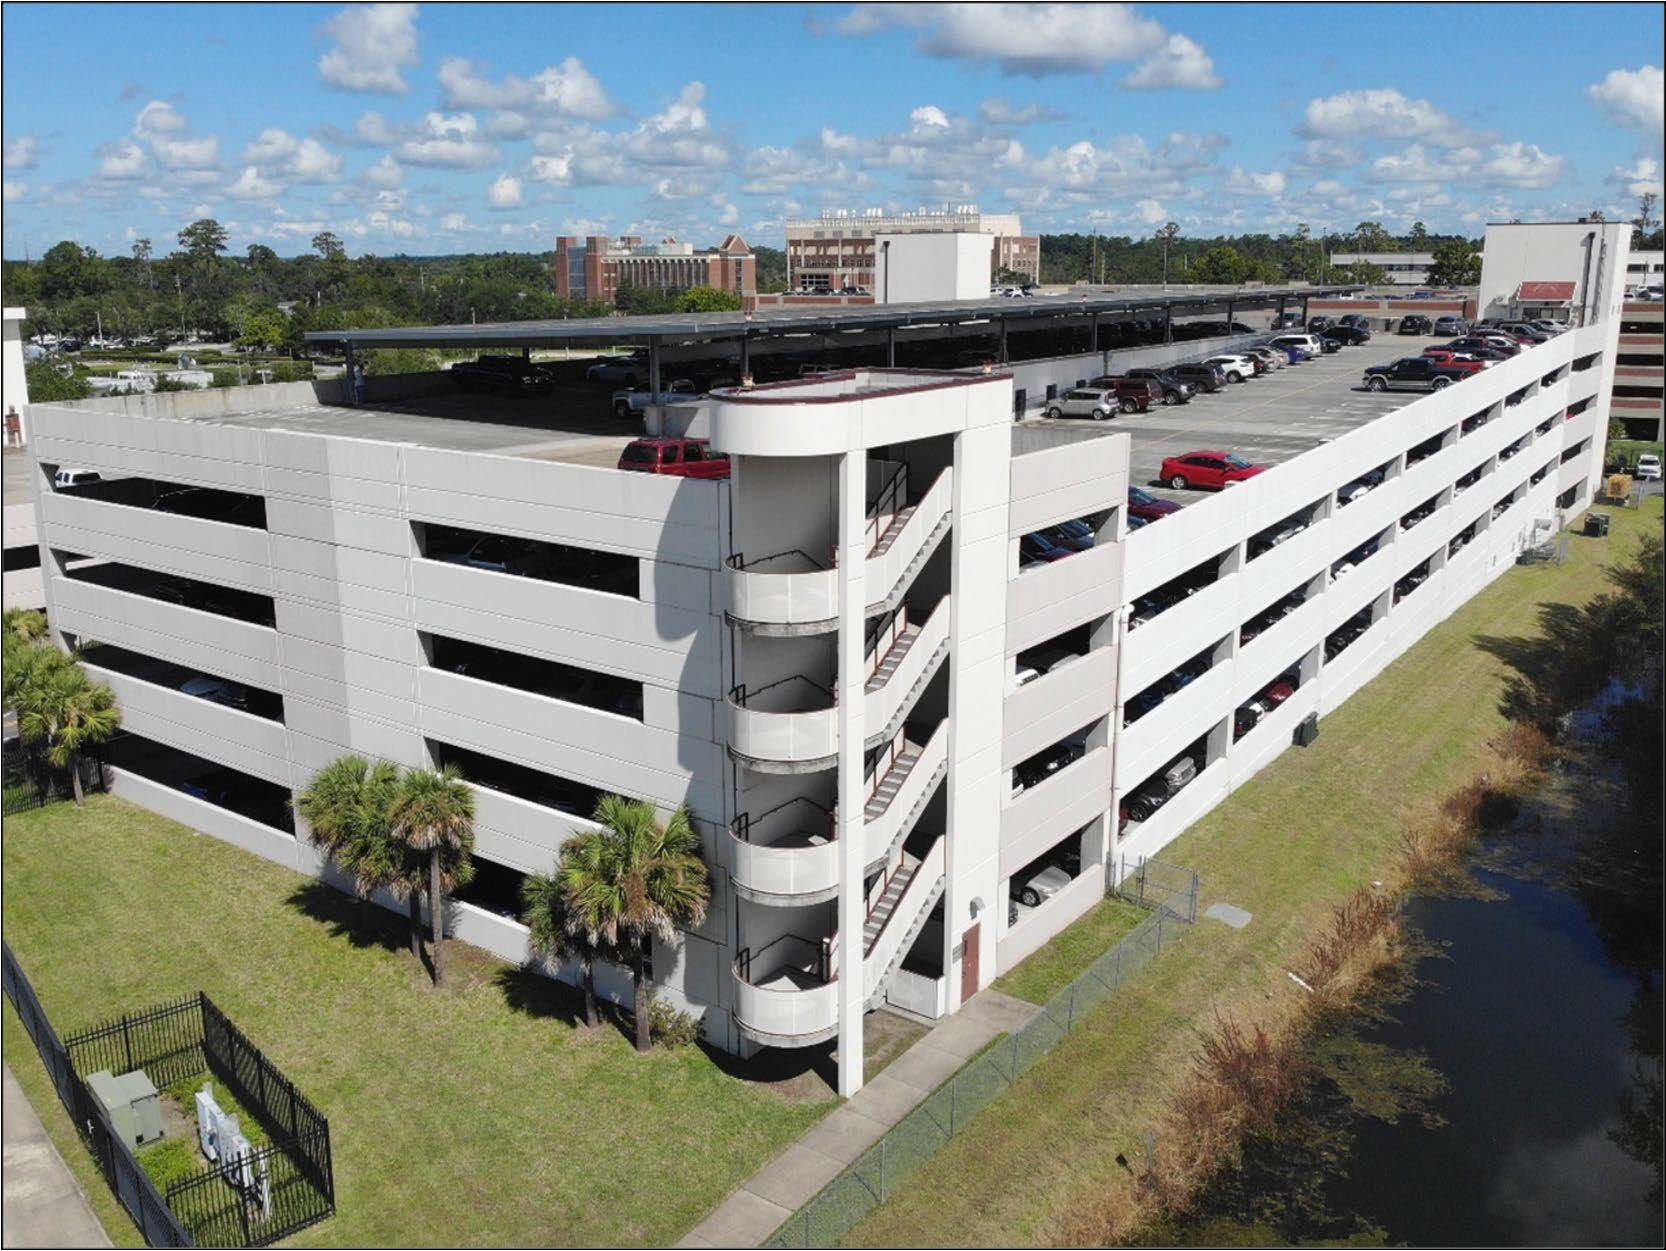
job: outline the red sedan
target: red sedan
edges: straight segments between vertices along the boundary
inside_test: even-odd
[[[1469,373],[1477,373],[1489,367],[1491,362],[1449,348],[1431,347],[1424,349],[1422,355],[1450,368],[1463,370]]]
[[[1180,456],[1166,458],[1162,463],[1159,478],[1174,489],[1220,489],[1248,479],[1265,471],[1265,466],[1252,464],[1233,454],[1212,450],[1200,450]]]

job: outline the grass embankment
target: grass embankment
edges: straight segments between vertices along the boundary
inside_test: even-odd
[[[399,919],[358,905],[335,890],[113,797],[97,796],[81,811],[66,803],[5,819],[5,934],[61,1033],[198,989],[206,991],[330,1119],[339,1214],[295,1239],[300,1245],[623,1245],[672,1243],[742,1180],[833,1106],[833,1100],[794,1101],[774,1089],[740,1080],[698,1046],[636,1055],[619,1028],[585,1031],[568,992],[473,949],[452,944],[446,985],[436,992],[408,953]],[[6,1057],[115,1241],[138,1246],[137,1236],[77,1138],[10,1004],[3,1023]]]
[[[1315,942],[1336,923],[1338,906],[1377,881],[1387,893],[1400,886],[1406,836],[1439,817],[1442,800],[1497,763],[1506,723],[1498,707],[1507,670],[1476,638],[1533,632],[1543,602],[1582,603],[1605,588],[1604,566],[1629,553],[1646,526],[1660,526],[1661,499],[1640,510],[1615,510],[1610,540],[1571,538],[1566,564],[1514,568],[1451,616],[1323,722],[1317,744],[1286,753],[1173,843],[1164,857],[1201,871],[1203,907],[1224,900],[1252,911],[1254,920],[1241,931],[1207,920],[1103,1005],[845,1239],[855,1245],[1044,1245],[1085,1238],[1136,1191],[1134,1167],[1143,1163],[1145,1131],[1164,1128],[1194,1074],[1201,1047],[1218,1035],[1221,1020],[1261,1024],[1271,1034],[1296,1017],[1311,996],[1288,974],[1311,967]]]
[[[1140,908],[1122,899],[1110,897],[1100,903],[1015,967],[994,980],[995,988],[1036,1004],[1044,1004],[1136,926],[1145,914]]]

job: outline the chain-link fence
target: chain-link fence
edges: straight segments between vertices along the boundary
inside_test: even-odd
[[[1030,1068],[1053,1050],[1075,1023],[1138,973],[1158,952],[1178,939],[1197,917],[1198,874],[1175,865],[1144,861],[1124,868],[1117,894],[1151,910],[1133,929],[1054,996],[1015,1033],[1002,1035],[893,1127],[880,1140],[776,1230],[764,1247],[816,1247],[832,1245]]]

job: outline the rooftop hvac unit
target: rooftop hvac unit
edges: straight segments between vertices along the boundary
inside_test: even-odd
[[[1304,747],[1312,744],[1317,738],[1319,734],[1319,719],[1317,713],[1310,713],[1296,726],[1293,737],[1295,745]]]
[[[145,1145],[162,1137],[161,1112],[157,1088],[142,1070],[135,1070],[117,1078],[108,1071],[95,1072],[87,1080],[88,1088],[104,1109],[116,1133],[131,1146]]]

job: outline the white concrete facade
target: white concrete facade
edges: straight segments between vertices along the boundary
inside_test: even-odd
[[[654,977],[671,1001],[701,1015],[707,1038],[734,1051],[837,1043],[843,1091],[861,1084],[861,1017],[882,1002],[932,1017],[949,1011],[1095,904],[1123,865],[1152,854],[1283,750],[1304,717],[1327,713],[1594,494],[1601,470],[1617,332],[1622,250],[1584,325],[1446,390],[1413,401],[1132,533],[1127,528],[1130,438],[1113,424],[1068,431],[1023,420],[1050,386],[1069,386],[1111,364],[1102,352],[1020,363],[1000,374],[864,369],[714,395],[705,413],[714,446],[731,456],[730,481],[663,479],[508,452],[458,451],[400,441],[286,429],[285,412],[318,412],[311,385],[251,389],[241,418],[224,391],[36,405],[33,447],[49,616],[60,634],[121,649],[89,659],[118,692],[130,732],[293,794],[332,758],[348,750],[419,766],[458,751],[498,771],[478,778],[477,857],[510,872],[544,871],[588,814],[570,795],[611,791],[692,810],[714,873],[713,909],[701,930],[654,952]],[[597,585],[485,569],[434,554],[439,527],[533,540],[633,563],[634,578]],[[126,768],[122,792],[305,873],[326,871],[303,837]],[[65,464],[259,500],[261,510],[216,522],[51,487],[50,469]],[[606,710],[442,664],[451,642],[640,687],[640,704]],[[278,716],[206,702],[133,665],[132,656],[242,683],[282,699]],[[526,957],[526,933],[509,914],[462,902],[454,932],[511,960]],[[1176,759],[1191,753],[1199,772],[1145,819],[1121,822],[1121,808]],[[194,579],[208,590],[167,600],[105,579],[93,561]],[[1046,564],[1023,555],[1024,536],[1069,521],[1088,534],[1075,554]],[[1148,593],[1207,564],[1214,578],[1182,604],[1130,626]],[[1014,886],[1041,862],[1071,864],[1069,885],[1033,907],[1009,905]],[[1294,694],[1237,735],[1236,711],[1288,672]],[[1132,719],[1129,703],[1200,655],[1209,662],[1183,687]],[[1197,342],[1117,352],[1117,368],[1210,354]],[[1299,591],[1300,605],[1251,636],[1244,624]],[[1255,537],[1299,514],[1300,528],[1264,551]],[[245,592],[241,616],[212,601],[212,587]],[[1340,491],[1377,469],[1383,483],[1348,502]],[[1346,569],[1342,559],[1375,538],[1378,550]],[[1357,638],[1326,649],[1358,619]]]
[[[972,232],[879,234],[875,240],[876,269],[873,294],[877,303],[909,303],[982,298],[987,295],[995,239],[991,234]]]

